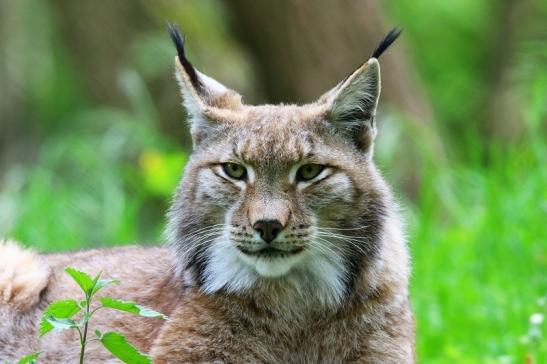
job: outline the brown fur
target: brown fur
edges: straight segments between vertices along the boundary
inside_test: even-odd
[[[78,288],[62,271],[68,265],[93,274],[103,270],[105,276],[120,279],[123,284],[105,289],[104,294],[136,301],[171,316],[167,322],[102,311],[95,320],[94,327],[121,331],[141,350],[150,352],[155,363],[237,362],[268,363],[414,363],[414,324],[408,298],[409,257],[396,205],[372,158],[374,138],[376,134],[375,113],[380,90],[379,65],[375,59],[371,59],[318,101],[307,105],[244,105],[239,95],[198,72],[200,90],[196,90],[184,68],[177,62],[178,76],[186,106],[190,114],[194,148],[169,214],[168,237],[170,249],[129,247],[40,256],[9,244],[13,256],[10,265],[1,253],[8,245],[0,245],[0,329],[0,359],[12,360],[28,352],[43,351],[43,363],[75,362],[77,355],[77,339],[72,332],[51,333],[39,342],[36,338],[37,322],[43,308],[53,300],[79,296]],[[253,226],[259,220],[277,220],[284,230],[268,246],[287,253],[280,258],[246,253],[262,251],[265,246]],[[319,176],[309,182],[296,181],[298,166],[311,163],[327,166]],[[222,165],[229,162],[244,165],[248,174],[247,180],[235,180],[223,172]],[[92,343],[87,350],[89,363],[115,362],[110,355]]]

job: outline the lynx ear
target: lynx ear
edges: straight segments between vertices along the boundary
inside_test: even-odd
[[[191,133],[194,145],[196,146],[211,133],[219,129],[221,122],[218,118],[210,117],[218,114],[223,109],[230,109],[234,110],[240,108],[242,104],[240,95],[234,91],[227,88],[217,81],[196,70],[185,55],[184,45],[184,41],[177,27],[168,23],[168,30],[177,50],[177,56],[175,60],[176,66],[176,76],[179,82],[184,105],[189,115],[189,120],[191,127]]]
[[[380,93],[380,71],[378,61],[374,58],[371,59],[354,72],[345,80],[321,98],[329,104],[328,118],[340,133],[352,139],[360,149],[367,150],[371,146],[376,135],[375,115]]]
[[[328,106],[328,117],[332,124],[343,134],[351,138],[361,150],[368,151],[372,147],[374,139],[377,133],[375,118],[381,88],[380,69],[378,58],[395,40],[399,35],[401,31],[394,28],[384,39],[374,51],[370,59],[329,92],[320,98],[320,102],[325,102]]]

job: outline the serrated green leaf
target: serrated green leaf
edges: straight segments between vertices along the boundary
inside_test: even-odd
[[[114,284],[118,284],[119,282],[119,280],[111,279],[98,279],[92,292],[93,295],[99,291],[101,289],[109,285]]]
[[[36,360],[39,356],[42,353],[38,352],[36,353],[30,354],[22,357],[18,362],[18,364],[36,364]]]
[[[69,318],[58,318],[51,316],[44,315],[40,323],[39,330],[39,336],[41,337],[54,329],[63,330],[75,328],[78,326],[76,322]]]
[[[58,318],[70,318],[79,312],[81,309],[77,301],[71,299],[69,300],[63,300],[55,301],[48,305],[43,314],[45,316],[52,316]]]
[[[59,319],[67,319],[72,317],[80,311],[81,309],[77,302],[74,300],[60,300],[53,302],[45,309],[40,322],[39,329],[39,333],[40,337],[44,335],[54,329],[54,325],[51,324],[47,318],[51,317]]]
[[[109,297],[101,297],[100,301],[103,307],[115,309],[121,311],[132,313],[140,316],[145,317],[159,318],[166,319],[166,316],[163,314],[153,310],[137,304],[135,302],[116,299]]]
[[[84,292],[87,295],[91,294],[91,293],[94,288],[94,284],[95,284],[94,280],[89,275],[84,272],[75,269],[71,267],[67,267],[65,270],[66,273],[68,273]]]
[[[130,344],[124,336],[118,333],[114,332],[106,332],[100,340],[104,347],[111,353],[116,357],[125,363],[132,364],[152,364],[151,359],[147,356],[139,352],[135,347]]]
[[[54,326],[44,318],[42,318],[39,325],[39,336],[41,337],[48,333],[54,329]]]
[[[92,283],[92,291],[91,289],[90,294],[92,297],[92,292],[96,290],[95,289],[96,285],[99,280],[101,275],[102,275],[102,271],[101,271],[93,278]]]
[[[51,316],[44,316],[44,319],[52,325],[54,329],[61,330],[71,329],[74,328],[78,327],[77,323],[73,320],[68,318],[58,318]]]

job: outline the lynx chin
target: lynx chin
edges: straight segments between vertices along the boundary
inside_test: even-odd
[[[155,363],[414,363],[414,322],[408,298],[409,258],[398,209],[389,189],[372,160],[376,133],[376,110],[380,94],[380,67],[378,58],[399,35],[397,29],[389,33],[368,60],[313,103],[302,105],[246,105],[239,94],[195,69],[185,55],[184,42],[176,27],[168,27],[177,50],[176,71],[191,129],[193,151],[168,211],[167,247],[127,247],[60,254],[36,254],[11,241],[0,241],[0,361],[12,361],[25,354],[42,351],[41,363],[75,363],[78,350],[73,332],[59,332],[37,340],[37,319],[49,301],[76,296],[79,289],[61,271],[69,265],[93,274],[99,272],[120,279],[123,284],[107,289],[105,294],[141,302],[171,317],[168,321],[136,319],[106,311],[95,316],[101,331],[113,329],[123,333],[142,351],[149,352]],[[86,351],[89,363],[107,363],[113,359],[92,342]]]

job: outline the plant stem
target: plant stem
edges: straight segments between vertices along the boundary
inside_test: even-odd
[[[83,335],[83,339],[81,340],[81,344],[80,359],[79,364],[83,364],[84,362],[84,358],[86,343],[88,327],[89,319],[90,319],[89,315],[90,309],[90,299],[91,298],[86,295],[86,309],[84,318],[86,319],[84,326]]]

